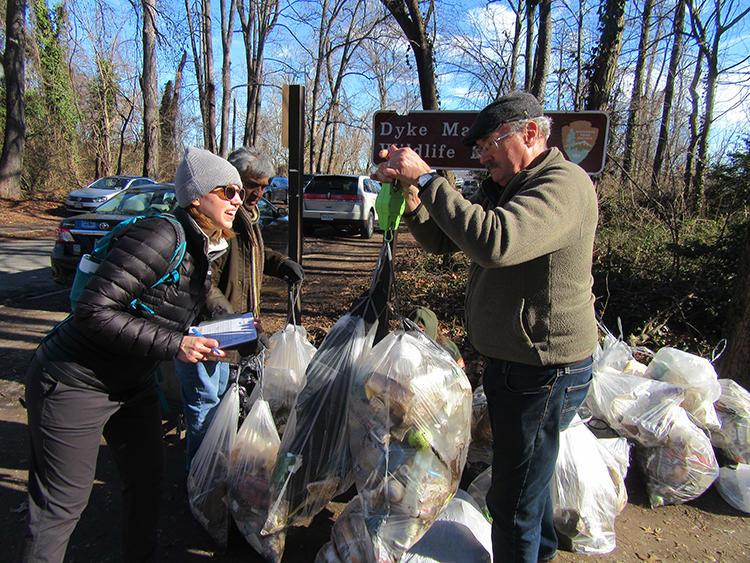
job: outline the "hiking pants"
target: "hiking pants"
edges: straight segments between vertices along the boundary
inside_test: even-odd
[[[154,385],[145,386],[140,391],[118,401],[107,393],[72,379],[52,377],[34,357],[27,372],[26,398],[31,450],[28,484],[29,500],[29,523],[17,553],[16,563],[62,563],[70,536],[87,504],[94,483],[96,464],[102,434],[114,457],[123,487],[122,550],[125,563],[154,562],[157,537],[157,519],[166,459],[158,397]]]

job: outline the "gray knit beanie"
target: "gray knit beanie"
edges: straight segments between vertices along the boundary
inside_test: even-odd
[[[186,208],[195,200],[207,194],[217,187],[232,184],[242,187],[242,180],[236,168],[226,160],[206,150],[195,147],[188,147],[183,158],[176,169],[175,182],[175,192],[178,203],[182,208]]]

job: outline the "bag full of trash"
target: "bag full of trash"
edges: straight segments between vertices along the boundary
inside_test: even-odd
[[[351,450],[354,457],[355,482],[362,503],[366,526],[374,545],[377,562],[396,562],[429,528],[456,492],[467,457],[471,429],[472,393],[468,378],[448,352],[433,341],[407,319],[403,320],[412,330],[397,330],[389,334],[372,349],[356,378],[349,416]]]
[[[623,476],[620,472],[620,465],[583,422],[577,414],[568,428],[560,434],[560,446],[553,479],[550,488],[553,507],[553,516],[556,529],[571,540],[573,552],[592,554],[603,554],[612,552],[616,548],[615,527],[615,518],[628,502]]]
[[[192,514],[220,547],[226,549],[231,522],[230,513],[226,501],[230,454],[234,446],[240,412],[238,385],[232,383],[223,397],[200,445],[192,461],[187,482],[189,504]]]
[[[635,448],[635,459],[643,477],[651,506],[656,507],[666,505],[681,504],[695,499],[705,492],[719,476],[719,466],[710,440],[702,429],[692,422],[687,412],[681,407],[673,406],[667,418],[672,422],[665,443],[660,446]]]
[[[722,389],[721,394],[715,405],[716,411],[721,423],[721,429],[711,432],[711,439],[714,446],[736,463],[750,464],[750,392],[734,381],[729,379],[720,379],[719,383]]]
[[[715,401],[721,396],[721,389],[716,371],[709,360],[675,348],[665,347],[659,350],[649,364],[645,373],[646,377],[680,386],[683,390],[685,396],[681,406],[691,414],[703,428],[713,431],[721,427],[714,405]]]
[[[267,519],[270,502],[270,493],[271,479],[277,456],[280,442],[268,402],[259,398],[253,404],[237,434],[231,454],[228,482],[228,504],[235,523],[245,539],[268,563],[279,563],[283,555],[286,536],[286,530],[266,536],[259,535]]]

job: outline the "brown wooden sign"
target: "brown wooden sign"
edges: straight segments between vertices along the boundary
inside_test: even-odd
[[[473,155],[471,147],[465,147],[460,143],[479,112],[439,111],[417,111],[402,115],[395,112],[379,111],[373,115],[373,161],[376,165],[382,161],[378,156],[379,151],[392,145],[412,147],[433,169],[484,169]],[[569,160],[579,165],[591,175],[601,173],[604,168],[608,138],[609,118],[606,112],[545,112],[554,121],[548,144],[559,148]]]

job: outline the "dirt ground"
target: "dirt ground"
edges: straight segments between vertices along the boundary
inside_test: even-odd
[[[560,563],[711,562],[750,562],[750,516],[731,508],[712,487],[697,500],[681,505],[650,509],[644,485],[634,467],[626,480],[630,502],[616,520],[617,549],[608,555],[589,555],[560,551]],[[26,516],[26,482],[27,446],[25,412],[18,399],[22,398],[25,366],[38,341],[66,314],[67,298],[65,291],[42,296],[25,296],[0,304],[0,361],[5,367],[0,377],[0,511],[0,561],[11,560]],[[306,275],[302,297],[302,323],[317,343],[369,284],[383,238],[378,232],[370,242],[359,238],[320,233],[305,241],[303,259]],[[159,560],[168,563],[188,563],[208,561],[220,563],[259,562],[263,561],[235,530],[227,550],[219,550],[190,513],[186,494],[183,435],[178,431],[179,403],[170,401],[171,412],[164,419],[168,466],[162,505]],[[65,562],[120,562],[118,530],[119,486],[117,475],[106,445],[102,444],[94,489],[88,506],[71,539]],[[329,540],[332,524],[354,491],[334,500],[307,528],[294,528],[289,532],[283,563],[313,563],[318,550]],[[19,206],[14,211],[7,201],[0,200],[0,225],[29,223],[29,214],[36,214],[42,230],[34,234],[0,235],[0,241],[31,236],[50,236],[61,215],[60,206],[47,204]],[[286,323],[288,298],[285,287],[268,279],[264,287],[262,319],[267,332],[273,333]],[[419,252],[408,233],[400,232],[397,244],[396,262],[401,252]],[[470,374],[475,381],[479,374]]]

